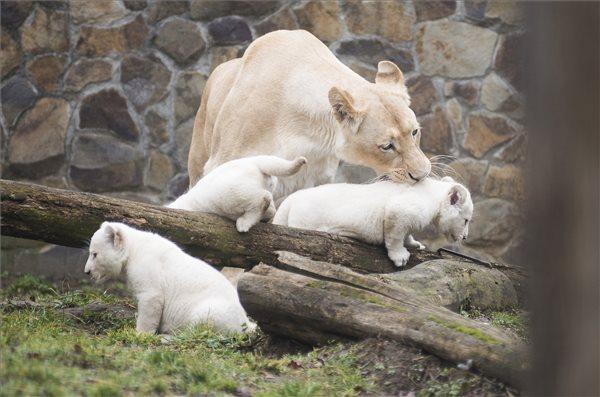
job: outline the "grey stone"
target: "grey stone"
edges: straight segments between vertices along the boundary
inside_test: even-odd
[[[193,130],[194,120],[193,118],[179,125],[175,130],[175,139],[177,150],[177,157],[180,165],[183,169],[187,169],[188,157],[192,134]]]
[[[22,53],[16,42],[12,38],[9,33],[2,29],[0,39],[0,49],[1,53],[0,60],[0,71],[2,79],[9,75],[11,72],[20,66],[22,57]],[[3,2],[1,4],[3,5],[7,2]]]
[[[213,45],[218,46],[226,46],[250,42],[252,39],[252,34],[245,20],[236,16],[228,16],[216,19],[209,23],[208,29]]]
[[[85,129],[105,129],[113,131],[115,134],[127,140],[134,141],[139,138],[139,132],[138,128],[133,121],[129,113],[126,101],[115,89],[106,89],[90,95],[84,98],[81,104],[79,116],[79,127]]]
[[[455,13],[456,7],[456,1],[415,1],[414,5],[418,21],[434,20],[443,18],[451,15]]]
[[[508,163],[517,163],[522,162],[526,159],[527,147],[528,144],[527,139],[527,135],[521,134],[512,139],[509,143],[496,154],[496,157]]]
[[[472,106],[476,106],[478,103],[478,98],[481,84],[475,80],[470,80],[466,81],[449,81],[445,83],[444,89],[446,97],[454,97],[462,99],[467,105]]]
[[[146,8],[147,6],[147,1],[145,0],[123,0],[124,6],[133,11],[140,11]]]
[[[21,118],[9,142],[8,153],[11,171],[17,175],[32,178],[37,178],[55,173],[63,163],[65,155],[65,142],[70,114],[70,106],[66,100],[55,98],[41,98],[32,109]]]
[[[193,22],[179,17],[175,17],[164,24],[159,29],[154,40],[156,46],[180,65],[187,65],[197,60],[205,49],[206,44],[198,28]]]
[[[152,109],[147,112],[145,118],[145,124],[148,129],[152,145],[157,147],[169,142],[169,134],[168,130],[167,119],[154,110]]]
[[[478,201],[474,206],[473,219],[469,226],[469,235],[466,243],[471,246],[493,246],[504,243],[512,238],[520,226],[520,217],[518,209],[514,204],[495,198]]]
[[[494,66],[498,74],[509,82],[512,86],[521,91],[523,88],[523,66],[521,61],[526,54],[523,51],[523,33],[515,33],[503,37],[499,45],[500,46],[496,56]]]
[[[343,27],[340,21],[341,10],[337,1],[328,1],[310,0],[301,2],[293,9],[301,29],[309,31],[322,41],[328,43],[338,40],[343,31]]]
[[[138,15],[135,19],[122,25],[109,27],[81,26],[78,41],[76,47],[77,54],[87,57],[101,57],[113,54],[121,54],[140,49],[144,46],[148,38],[149,30],[144,21],[142,16]]]
[[[493,148],[509,140],[514,136],[516,132],[515,128],[504,119],[500,117],[481,115],[473,115],[469,117],[469,125],[463,147],[469,151],[475,157],[480,158]]]
[[[455,78],[462,78],[480,76],[484,74],[491,64],[497,35],[494,31],[475,26],[462,22],[443,20],[425,23],[418,29],[415,47],[423,75],[437,75]]]
[[[69,171],[71,180],[76,187],[85,191],[101,192],[119,190],[140,186],[143,178],[143,152],[134,147],[106,134],[87,134],[79,133],[74,140],[72,150],[73,155]]]
[[[525,196],[525,186],[523,174],[521,169],[514,165],[506,165],[502,166],[490,166],[483,187],[483,193],[489,197],[496,197],[508,199],[519,202],[523,200]]]
[[[206,21],[220,17],[230,15],[234,15],[254,17],[259,17],[273,12],[279,7],[279,2],[274,0],[254,1],[256,0],[230,0],[226,1],[218,0],[192,0],[190,7],[190,16],[194,19]]]
[[[372,180],[377,176],[375,172],[370,168],[362,166],[352,164],[341,161],[339,165],[335,178],[335,183],[366,183]]]
[[[447,154],[450,150],[452,146],[452,133],[450,124],[444,112],[441,108],[437,107],[434,110],[433,114],[422,117],[420,122],[422,128],[420,145],[424,152],[435,154]]]
[[[180,173],[175,176],[169,183],[168,190],[170,198],[176,198],[180,196],[185,193],[188,189],[189,185],[189,177],[187,173]]]
[[[34,3],[33,1],[2,1],[0,4],[0,21],[2,27],[12,32],[19,28],[29,15],[33,7]]]
[[[174,173],[174,167],[169,157],[164,154],[157,151],[152,151],[149,157],[148,171],[146,175],[146,185],[159,191],[166,190],[169,181],[172,177]]]
[[[6,121],[9,126],[12,126],[20,114],[34,103],[37,96],[37,93],[33,85],[23,78],[18,76],[15,76],[6,81],[0,92],[0,96],[2,99],[2,112]]]
[[[353,56],[364,63],[376,66],[381,60],[388,60],[394,63],[405,73],[414,70],[414,63],[411,52],[407,50],[403,50],[395,48],[376,39],[366,38],[361,38],[353,40],[345,41],[340,43],[337,53],[339,55]]]
[[[24,52],[30,54],[35,54],[47,52],[66,52],[69,48],[69,35],[68,18],[67,13],[59,11],[50,10],[40,6],[36,6],[32,14],[20,28],[21,38],[21,44]]]
[[[110,62],[99,59],[84,59],[79,60],[73,64],[71,66],[66,73],[64,87],[66,91],[80,91],[89,84],[110,80],[112,76],[112,66]]]
[[[488,167],[488,162],[469,158],[462,158],[454,161],[449,164],[449,170],[453,171],[446,174],[465,185],[473,195],[481,192],[484,177]]]
[[[200,101],[206,80],[206,76],[198,72],[184,72],[179,75],[174,92],[174,111],[175,121],[177,125],[196,114],[200,105]]]
[[[173,15],[180,15],[187,12],[189,9],[189,1],[182,1],[177,0],[173,1],[159,1],[152,3],[150,7],[145,11],[149,21],[154,22],[159,21]]]
[[[121,81],[125,93],[138,111],[142,111],[147,107],[161,100],[167,93],[167,88],[170,81],[171,75],[169,70],[157,56],[153,55],[149,55],[142,57],[135,55],[124,56],[121,65]]]
[[[424,114],[430,112],[432,105],[438,101],[438,96],[437,91],[430,78],[420,75],[416,77],[409,79],[406,83],[411,100],[411,109],[418,115]]]
[[[70,7],[70,13],[75,23],[79,24],[84,23],[88,24],[103,23],[109,23],[122,18],[130,12],[125,8],[121,2],[117,1],[79,1],[72,1],[69,3]]]
[[[481,89],[481,100],[483,104],[488,110],[495,111],[499,110],[503,105],[507,101],[511,98],[512,94],[507,84],[495,73],[490,73],[483,81]]]
[[[296,21],[293,16],[293,14],[289,7],[284,7],[276,13],[267,17],[254,25],[254,28],[258,36],[280,29],[293,30],[298,28],[298,25]]]
[[[26,67],[27,72],[38,89],[43,92],[49,93],[57,91],[59,89],[60,79],[66,67],[68,60],[66,56],[58,55],[43,55],[28,62]]]
[[[395,1],[350,0],[343,2],[344,15],[346,23],[350,32],[354,34],[362,36],[369,35],[374,35],[382,37],[392,42],[405,41],[413,40],[413,26],[416,19],[414,11],[408,2]],[[415,7],[418,13],[420,2],[416,2]]]

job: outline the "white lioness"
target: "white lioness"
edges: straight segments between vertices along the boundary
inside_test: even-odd
[[[195,186],[168,206],[171,208],[214,213],[236,221],[236,227],[239,232],[246,232],[254,225],[262,220],[271,220],[276,210],[274,205],[272,193],[280,176],[289,176],[297,173],[306,162],[305,157],[299,157],[292,161],[285,160],[275,156],[254,156],[230,161],[218,166],[197,182]]]
[[[200,107],[196,116],[189,155],[188,166],[191,187],[204,175],[225,162],[238,158],[256,155],[274,155],[289,159],[304,155],[308,160],[308,166],[293,177],[282,178],[274,194],[276,200],[302,188],[332,182],[340,160],[370,167],[380,174],[387,172],[394,181],[418,181],[429,175],[431,164],[420,149],[420,127],[413,111],[409,108],[410,102],[402,73],[396,65],[388,61],[379,62],[376,83],[370,83],[341,63],[327,47],[313,35],[303,30],[289,31],[281,30],[264,35],[253,42],[241,57],[221,64],[213,71],[205,86]]]
[[[206,263],[188,255],[170,241],[156,234],[137,230],[121,223],[104,222],[92,237],[85,272],[98,282],[116,277],[124,270],[126,274],[127,283],[137,299],[138,311],[136,328],[138,332],[163,333],[170,333],[177,329],[200,323],[212,324],[217,330],[228,332],[252,332],[257,326],[249,321],[240,303],[236,289],[221,273]]]
[[[419,231],[431,224],[450,240],[457,241],[468,238],[468,224],[473,214],[473,205],[469,191],[462,185],[455,182],[448,176],[440,180],[429,178],[412,185],[395,183],[390,181],[381,181],[370,184],[329,184],[296,192],[286,198],[280,206],[272,223],[293,227],[323,231],[359,239],[374,244],[385,243],[389,258],[400,268],[408,262],[410,255],[405,246],[422,249],[426,247],[413,239],[411,233]]]

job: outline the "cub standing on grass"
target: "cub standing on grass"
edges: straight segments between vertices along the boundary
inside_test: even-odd
[[[211,324],[218,330],[228,332],[252,332],[257,326],[248,319],[240,303],[236,289],[221,273],[206,263],[188,255],[170,241],[156,234],[137,230],[121,223],[104,222],[92,237],[89,249],[89,255],[85,268],[85,273],[90,275],[98,282],[117,277],[124,269],[129,287],[138,301],[137,332],[170,333],[183,327],[201,323]]]
[[[262,220],[268,221],[273,217],[276,211],[272,194],[277,184],[277,176],[289,176],[297,173],[306,162],[305,157],[299,157],[294,160],[290,161],[274,156],[261,155],[233,160],[223,164],[213,170],[201,179],[189,191],[167,206],[176,209],[214,213],[236,221],[236,227],[239,232],[246,232],[254,225]]]
[[[428,178],[413,185],[395,183],[390,181],[381,181],[370,184],[329,184],[295,192],[283,201],[274,218],[273,223],[293,227],[318,230],[355,238],[374,244],[385,243],[389,257],[398,268],[407,264],[410,255],[405,246],[421,249],[425,248],[421,243],[413,239],[411,233],[419,231],[431,224],[450,240],[457,241],[468,238],[468,224],[473,214],[473,205],[469,191],[450,177],[446,177],[439,180]]]

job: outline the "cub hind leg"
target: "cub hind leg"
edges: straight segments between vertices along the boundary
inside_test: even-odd
[[[265,191],[257,197],[245,211],[243,215],[236,220],[236,227],[239,233],[243,233],[248,232],[250,228],[262,220],[267,220],[272,218],[275,213],[275,208],[271,192]]]

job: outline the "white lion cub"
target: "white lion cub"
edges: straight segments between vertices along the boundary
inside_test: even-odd
[[[405,246],[422,249],[423,245],[412,238],[411,233],[421,230],[431,223],[449,239],[456,241],[468,238],[468,224],[473,214],[473,205],[469,191],[450,177],[446,177],[441,180],[429,178],[413,185],[395,183],[390,181],[381,181],[370,184],[329,184],[295,192],[283,201],[274,218],[273,223],[293,227],[318,230],[355,238],[374,244],[385,243],[389,257],[397,267],[403,267],[411,256]]]
[[[128,285],[138,301],[137,332],[168,333],[180,328],[200,323],[212,324],[217,330],[228,332],[252,332],[257,326],[248,319],[240,303],[236,289],[221,273],[206,263],[188,255],[170,241],[156,234],[137,230],[124,224],[104,222],[92,237],[85,272],[98,282],[117,277],[124,269]]]
[[[285,160],[276,156],[261,155],[233,160],[223,164],[213,170],[197,182],[195,186],[168,206],[170,208],[213,213],[236,221],[236,227],[239,232],[246,232],[257,223],[262,220],[269,221],[276,212],[272,194],[277,184],[277,176],[289,176],[297,173],[306,162],[305,157],[299,157],[291,161]]]

